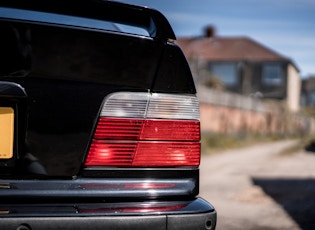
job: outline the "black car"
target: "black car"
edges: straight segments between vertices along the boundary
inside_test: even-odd
[[[109,1],[91,0],[44,0],[2,0],[0,6],[0,229],[186,229],[216,229],[216,210],[208,203],[198,196],[199,188],[200,138],[199,106],[193,80],[188,64],[179,47],[174,44],[175,35],[166,18],[159,12],[152,9]],[[139,35],[123,32],[124,25],[143,29],[145,33]]]

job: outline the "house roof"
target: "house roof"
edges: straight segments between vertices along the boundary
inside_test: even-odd
[[[292,62],[289,58],[279,54],[274,51],[251,39],[247,37],[206,37],[184,38],[179,38],[176,42],[182,49],[185,55],[189,59],[201,59],[209,61],[283,61]]]

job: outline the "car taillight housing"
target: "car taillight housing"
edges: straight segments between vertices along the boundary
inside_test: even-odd
[[[200,164],[200,135],[199,104],[195,95],[185,95],[150,93],[118,92],[110,95],[106,98],[99,117],[94,134],[85,163],[85,167],[187,167],[189,166],[196,167]]]

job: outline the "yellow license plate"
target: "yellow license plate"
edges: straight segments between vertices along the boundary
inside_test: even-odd
[[[12,158],[13,154],[13,149],[14,129],[14,111],[12,108],[8,107],[0,107],[0,159],[8,159]]]

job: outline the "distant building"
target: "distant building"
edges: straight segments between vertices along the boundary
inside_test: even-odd
[[[302,83],[301,101],[301,105],[305,107],[315,107],[315,76],[311,76],[308,78],[303,80]]]
[[[298,69],[291,59],[279,54],[251,39],[246,37],[216,37],[214,28],[210,27],[206,29],[206,35],[203,37],[179,38],[176,42],[182,49],[188,60],[197,84],[204,84],[212,87],[221,88],[244,95],[249,95],[274,99],[286,100],[290,111],[299,111],[301,82]]]

